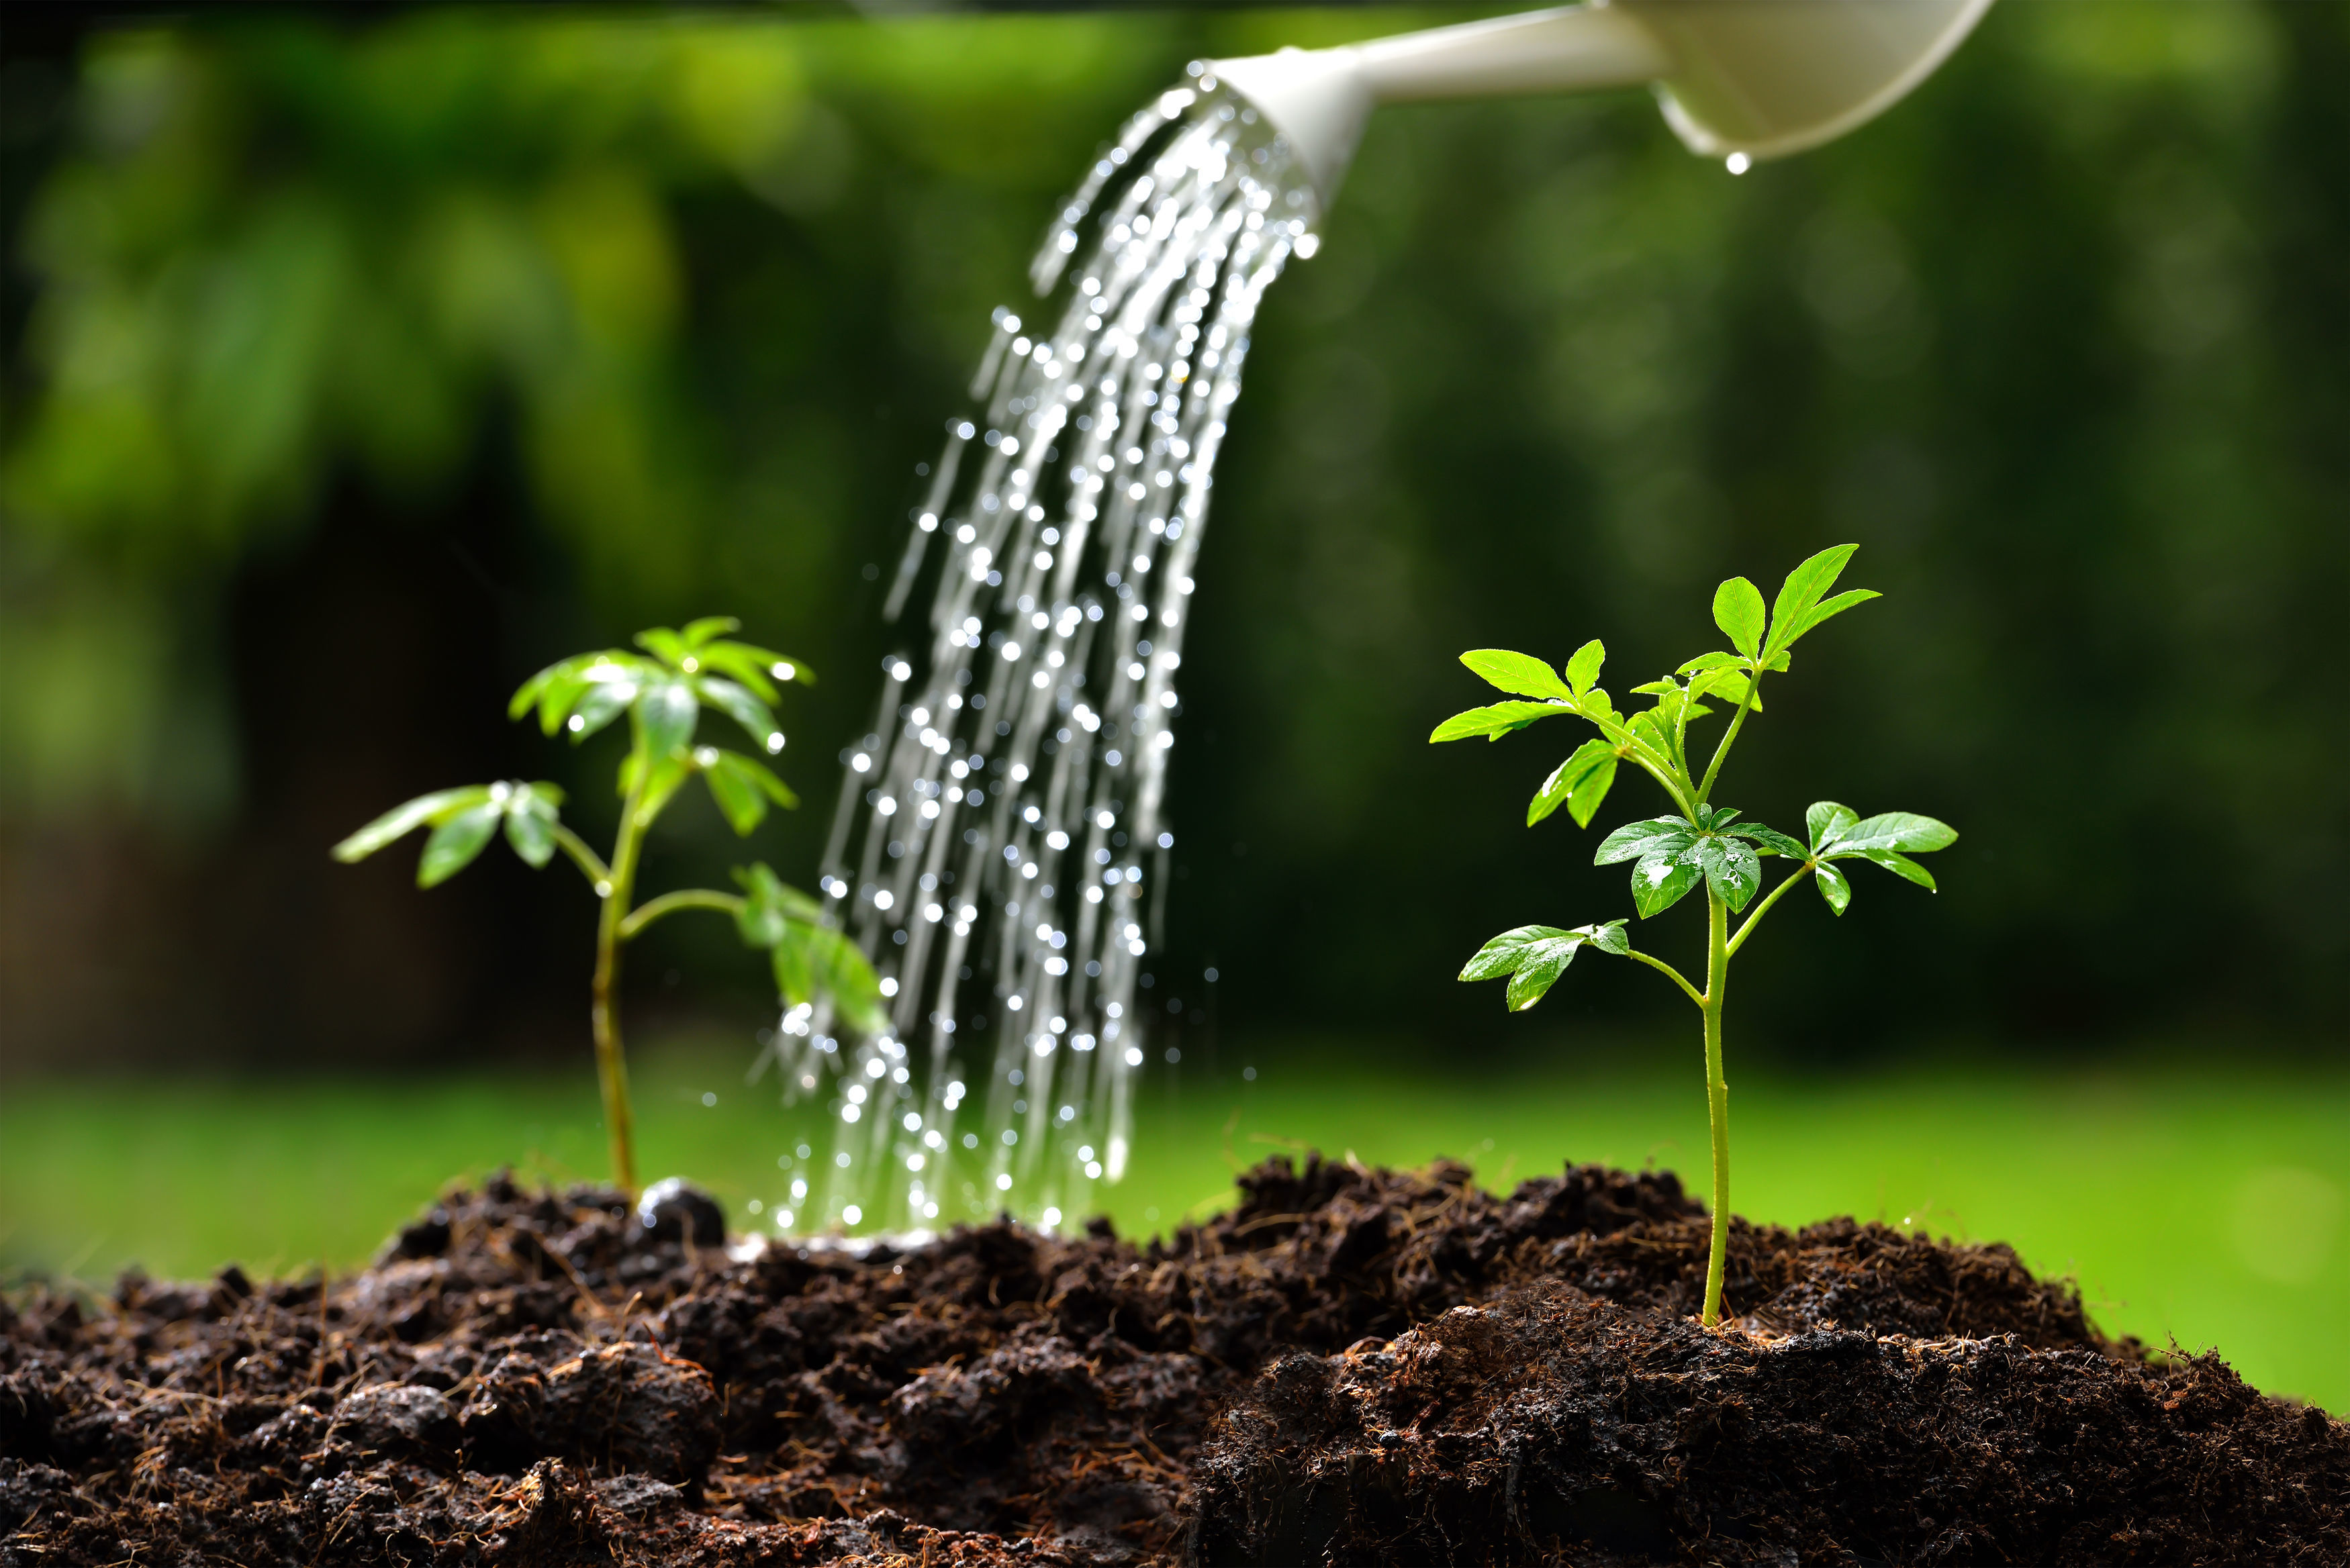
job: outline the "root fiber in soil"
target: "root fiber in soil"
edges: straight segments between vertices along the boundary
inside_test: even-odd
[[[1236,1210],[1151,1244],[985,1226],[904,1249],[722,1244],[715,1209],[683,1194],[645,1225],[617,1192],[525,1192],[505,1179],[447,1195],[359,1274],[331,1281],[165,1284],[127,1274],[104,1303],[33,1288],[0,1308],[0,1564],[903,1564],[1101,1568],[1131,1563],[2350,1563],[2350,1426],[2249,1389],[2215,1356],[2158,1358],[2095,1333],[2071,1288],[2034,1278],[2004,1246],[1950,1244],[1846,1219],[1793,1231],[1731,1221],[1726,1326],[1696,1325],[1710,1224],[1673,1177],[1578,1167],[1494,1197],[1450,1163],[1403,1174],[1310,1159],[1247,1172]]]

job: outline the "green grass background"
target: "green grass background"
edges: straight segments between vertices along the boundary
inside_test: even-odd
[[[1835,1078],[1743,1075],[1732,1081],[1734,1204],[1750,1217],[1792,1224],[1849,1212],[1967,1239],[2009,1241],[2036,1270],[2075,1277],[2103,1327],[2192,1349],[2218,1348],[2253,1385],[2350,1414],[2350,1351],[2340,1304],[2350,1293],[2350,1070],[2217,1064],[2208,1057],[2117,1068],[1950,1064]],[[160,1275],[206,1275],[231,1259],[266,1272],[355,1264],[447,1179],[506,1165],[558,1180],[601,1175],[604,1157],[590,1074],[580,1069],[372,1078],[56,1080],[0,1084],[0,1265],[15,1279],[37,1271],[99,1283],[133,1261]],[[1290,1145],[1405,1166],[1448,1154],[1471,1162],[1490,1187],[1556,1168],[1565,1158],[1674,1167],[1701,1185],[1706,1145],[1698,1070],[1627,1074],[1564,1064],[1545,1071],[1481,1074],[1306,1043],[1253,1051],[1225,1042],[1213,1075],[1193,1068],[1155,1082],[1140,1118],[1134,1170],[1104,1205],[1124,1232],[1149,1232],[1230,1201],[1232,1169]],[[644,1052],[637,1075],[644,1169],[687,1174],[722,1197],[744,1225],[753,1198],[771,1205],[785,1194],[775,1155],[812,1125],[743,1079],[746,1051],[675,1043]]]

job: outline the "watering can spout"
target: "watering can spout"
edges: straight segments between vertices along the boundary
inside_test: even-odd
[[[1592,4],[1492,19],[1320,50],[1296,50],[1211,63],[1211,74],[1255,104],[1296,151],[1326,206],[1342,181],[1372,109],[1381,103],[1583,90],[1655,83],[1667,120],[1690,149],[1701,155],[1754,160],[1799,151],[1832,139],[1884,111],[1929,75],[1966,36],[1991,0],[1593,0]]]

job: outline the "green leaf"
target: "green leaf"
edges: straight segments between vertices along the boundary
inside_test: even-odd
[[[1545,662],[1525,654],[1502,649],[1473,649],[1460,655],[1461,663],[1499,690],[1519,695],[1542,699],[1568,700],[1575,694]]]
[[[1814,868],[1815,884],[1834,914],[1840,916],[1848,906],[1851,897],[1850,884],[1842,873],[1831,866],[1820,865]]]
[[[628,709],[639,691],[634,680],[614,680],[583,683],[567,718],[559,716],[558,726],[567,729],[576,743],[603,730]]]
[[[1505,1004],[1509,1012],[1523,1012],[1536,1003],[1570,965],[1576,950],[1586,943],[1582,936],[1565,934],[1531,945],[1511,979],[1505,994]]]
[[[739,836],[747,836],[765,816],[770,802],[788,808],[797,805],[797,797],[765,765],[736,753],[703,748],[697,759],[713,799]]]
[[[1740,652],[1751,659],[1760,654],[1765,625],[1764,607],[1761,593],[1751,581],[1741,576],[1726,580],[1718,587],[1711,607],[1714,620]]]
[[[1629,689],[1636,694],[1665,695],[1680,693],[1683,690],[1679,682],[1670,679],[1665,679],[1638,685]]]
[[[542,868],[548,863],[556,850],[556,804],[562,796],[552,785],[517,785],[504,803],[505,836],[516,855],[533,868]]]
[[[1630,881],[1637,910],[1642,919],[1651,918],[1676,904],[1703,878],[1702,871],[1686,848],[1645,857],[1637,863]]]
[[[1603,924],[1577,929],[1587,934],[1592,945],[1611,955],[1621,956],[1629,952],[1629,943],[1626,929],[1626,921],[1619,919]]]
[[[691,743],[700,706],[693,686],[683,679],[671,679],[650,682],[639,696],[633,707],[646,753],[655,758],[663,758]]]
[[[1761,877],[1760,863],[1752,846],[1741,839],[1729,836],[1714,836],[1700,840],[1694,849],[1698,863],[1711,889],[1735,912],[1742,909],[1758,889]]]
[[[1825,846],[1836,841],[1845,830],[1858,821],[1857,814],[1839,803],[1823,801],[1813,804],[1807,810],[1806,820],[1811,849],[1815,856]]]
[[[700,651],[713,639],[740,629],[741,622],[733,617],[702,617],[690,623],[678,633],[679,639],[688,651]]]
[[[816,680],[807,662],[769,649],[738,641],[727,640],[710,643],[700,649],[698,656],[704,666],[732,675],[758,689],[750,677],[753,673],[774,681],[814,685]]]
[[[637,810],[640,820],[649,823],[659,815],[695,766],[689,753],[673,752],[651,763],[646,774]]]
[[[685,640],[676,630],[666,628],[653,628],[639,632],[632,640],[653,654],[663,662],[674,669],[680,667],[690,651]]]
[[[1756,823],[1748,823],[1726,829],[1731,835],[1746,839],[1755,844],[1761,853],[1782,855],[1795,859],[1808,859],[1807,848],[1802,844],[1775,830]]]
[[[1475,981],[1499,978],[1513,973],[1532,950],[1540,943],[1569,937],[1572,933],[1560,929],[1536,925],[1515,928],[1491,940],[1473,955],[1456,978],[1463,981]]]
[[[449,878],[473,861],[490,840],[503,815],[502,806],[485,800],[446,818],[435,829],[426,844],[419,867],[418,886],[427,889]]]
[[[779,926],[778,934],[771,944],[771,963],[779,993],[785,1007],[796,1007],[814,1001],[816,992],[816,939],[822,934],[818,928],[795,924]]]
[[[832,998],[838,1012],[855,1029],[867,1033],[878,1033],[889,1026],[889,1017],[880,994],[879,980],[864,954],[841,932],[828,929],[799,927],[812,932],[810,943],[817,983]]]
[[[693,686],[702,701],[731,717],[770,754],[782,750],[783,737],[768,704],[742,684],[728,679],[702,676],[693,678]]]
[[[1570,658],[1565,671],[1567,685],[1578,697],[1586,693],[1596,680],[1607,655],[1603,642],[1596,639],[1586,643]]]
[[[1605,740],[1588,740],[1555,770],[1528,805],[1526,821],[1529,827],[1544,819],[1562,805],[1569,805],[1579,825],[1586,827],[1612,781],[1617,760],[1613,749]],[[1575,804],[1579,790],[1588,802],[1579,807]],[[1606,776],[1594,783],[1592,775],[1602,771]]]
[[[1889,849],[1874,848],[1860,851],[1860,857],[1930,891],[1938,890],[1935,879],[1929,872],[1914,861]]]
[[[1753,695],[1748,676],[1741,670],[1723,667],[1700,673],[1690,682],[1689,691],[1692,698],[1718,696],[1726,702],[1733,704],[1743,702],[1753,711],[1762,711],[1759,695]]]
[[[1676,672],[1684,676],[1724,666],[1736,666],[1740,661],[1739,656],[1729,652],[1715,651],[1700,655],[1684,663]]]
[[[380,815],[333,846],[330,852],[334,859],[348,864],[365,858],[421,825],[442,823],[461,810],[490,800],[490,785],[476,785],[442,790],[414,798]]]
[[[1538,720],[1573,713],[1573,710],[1562,704],[1528,701],[1510,701],[1466,711],[1449,718],[1430,733],[1430,743],[1475,737],[1493,739]]]
[[[1692,824],[1676,815],[1629,823],[1611,832],[1598,846],[1593,865],[1603,866],[1658,854],[1677,854],[1696,840]]]
[[[1788,574],[1773,603],[1766,650],[1773,653],[1785,650],[1802,632],[1802,622],[1832,587],[1858,545],[1847,544],[1823,550],[1801,563]]]
[[[1697,826],[1706,832],[1719,832],[1725,829],[1737,819],[1739,813],[1736,808],[1721,807],[1700,805],[1698,808]]]
[[[1956,831],[1939,821],[1912,813],[1885,813],[1851,824],[1837,836],[1836,847],[1840,850],[1895,849],[1915,853],[1931,852],[1947,846],[1958,837]]]
[[[1877,591],[1855,589],[1840,594],[1813,608],[1799,624],[1794,637],[1789,639],[1790,643],[1826,620],[1858,604],[1881,597]]]

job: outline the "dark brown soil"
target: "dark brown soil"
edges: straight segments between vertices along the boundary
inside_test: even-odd
[[[2002,1246],[1953,1246],[1844,1220],[1794,1232],[1732,1222],[1730,1327],[1709,1334],[1692,1322],[1709,1225],[1672,1177],[1575,1168],[1493,1198],[1455,1165],[1399,1174],[1315,1161],[1253,1170],[1235,1211],[1149,1247],[988,1226],[900,1254],[775,1248],[743,1262],[690,1241],[685,1207],[648,1231],[615,1193],[452,1192],[361,1274],[333,1282],[162,1285],[128,1275],[106,1303],[35,1290],[0,1309],[0,1564],[755,1564],[1490,1563],[2350,1563],[2350,1427],[2249,1390],[2215,1357],[2159,1362],[2095,1334],[2071,1289],[2033,1279]]]

